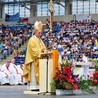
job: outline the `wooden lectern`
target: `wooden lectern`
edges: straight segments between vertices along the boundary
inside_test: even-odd
[[[48,53],[42,53],[41,55],[41,59],[39,59],[39,72],[40,76],[39,81],[39,91],[29,91],[31,90],[27,91],[24,91],[24,94],[37,94],[44,93],[48,91],[49,92],[51,92],[51,85],[50,84],[53,77],[53,60],[50,58],[52,53],[48,52],[50,53],[46,52]]]

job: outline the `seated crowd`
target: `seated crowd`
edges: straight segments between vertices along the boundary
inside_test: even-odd
[[[87,20],[80,22],[82,21],[74,21],[66,22],[62,21],[54,22],[53,25],[53,31],[51,35],[51,32],[49,30],[49,20],[46,20],[46,25],[43,32],[42,39],[45,43],[47,47],[49,50],[53,49],[57,49],[62,60],[67,60],[71,61],[73,59],[77,61],[81,61],[82,59],[83,54],[84,54],[89,58],[94,59],[98,59],[98,22],[92,21],[85,21]],[[2,27],[2,32],[0,32],[0,59],[4,58],[11,53],[16,49],[20,47],[32,34],[33,30],[33,26],[32,24],[28,25],[27,23],[27,26],[22,27],[24,28],[17,28],[16,30],[12,30],[11,28]],[[3,74],[1,75],[0,76],[0,82],[1,84],[5,84],[7,83],[16,85],[19,84],[24,84],[25,81],[24,80],[22,76],[22,73],[16,71],[12,72],[10,68],[13,64],[13,67],[14,71],[14,66],[18,69],[18,67],[21,66],[21,63],[18,63],[15,60],[14,63],[16,62],[17,63],[16,65],[11,63],[13,62],[11,60],[10,62],[6,62],[6,64],[2,65],[0,69],[0,74]],[[16,52],[18,53],[13,55],[16,57],[13,59],[20,59],[20,55],[22,58],[24,62],[26,49],[23,50],[25,51],[20,53]],[[4,70],[7,70],[7,73],[5,73],[6,71]],[[15,81],[12,80],[14,79]],[[19,64],[19,66],[17,65]]]
[[[50,34],[49,30],[45,30],[43,35],[42,38],[46,44],[46,47],[47,45],[49,49],[56,49],[58,50],[61,57],[63,59],[71,60],[74,59],[78,61],[80,61],[82,57],[82,54],[84,54],[89,58],[94,59],[98,58],[98,22],[92,21],[90,21],[92,22],[84,20],[86,21],[78,21],[62,22],[63,21],[59,22],[54,22],[53,27],[53,31],[51,36],[51,32]]]
[[[72,60],[70,59],[75,58],[77,60],[81,60],[81,55],[84,54],[89,58],[98,58],[98,22],[92,21],[85,21],[87,20],[80,22],[82,21],[77,21],[63,22],[65,21],[55,22],[53,24],[53,30],[52,35],[49,31],[49,21],[47,18],[46,22],[46,25],[43,32],[42,38],[49,50],[50,49],[56,49],[58,50],[60,55],[62,59],[63,59],[67,58],[65,59]],[[0,44],[0,54],[3,54],[3,59],[7,55],[13,51],[11,50],[17,49],[23,42],[24,44],[24,40],[28,39],[32,34],[33,30],[33,24],[28,24],[30,25],[25,26],[22,28],[17,28],[17,29],[13,31],[12,29],[8,28],[2,30],[2,33],[0,33],[0,40],[2,40]]]
[[[0,29],[0,62],[2,59],[6,59],[7,56],[13,53],[14,49],[18,49],[21,45],[23,45],[26,40],[30,37],[31,33],[30,25],[29,27],[28,25],[30,24],[23,26],[23,28],[19,27],[15,28],[17,29],[10,28],[12,27],[2,26],[1,24]]]

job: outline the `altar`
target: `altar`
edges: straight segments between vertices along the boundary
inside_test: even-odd
[[[75,67],[73,72],[74,72],[75,75],[79,75],[79,77],[83,76],[83,79],[87,80],[88,78],[89,67],[92,65],[92,62],[74,62]]]

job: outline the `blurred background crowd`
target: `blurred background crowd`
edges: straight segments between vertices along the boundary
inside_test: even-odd
[[[89,60],[98,59],[98,22],[92,21],[74,21],[74,20],[69,22],[59,21],[55,21],[53,24],[53,30],[52,34],[49,30],[49,21],[47,18],[46,21],[45,21],[42,35],[42,39],[49,50],[55,50],[55,49],[59,51],[59,56],[61,60],[66,60],[71,61],[73,60],[78,61],[82,61],[83,55],[85,55],[88,59]],[[24,64],[25,58],[26,48],[23,48],[23,50],[19,51],[18,50],[21,46],[25,44],[32,35],[33,33],[34,25],[29,23],[25,24],[27,25],[15,27],[10,27],[2,25],[0,27],[0,62],[5,59],[10,55],[13,55],[13,57],[11,60],[7,61],[3,64],[0,67],[0,74],[3,74],[1,75],[0,76],[0,81],[1,85],[4,84],[13,84],[15,85],[20,84],[24,84],[27,82],[22,78]],[[21,71],[16,71],[16,69],[19,70],[21,69]],[[13,79],[15,79],[17,80],[13,82]],[[10,70],[10,66],[11,68]],[[14,72],[11,72],[12,71]]]

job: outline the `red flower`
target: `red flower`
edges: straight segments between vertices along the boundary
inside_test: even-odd
[[[98,80],[93,80],[93,84],[95,85],[98,84]]]
[[[77,84],[73,84],[73,90],[74,90],[78,89],[78,85]]]
[[[71,65],[67,62],[67,66],[66,63],[63,63],[61,64],[62,66],[61,66],[61,69],[56,68],[56,72],[54,78],[53,78],[53,84],[52,83],[53,87],[55,87],[56,89],[66,89],[66,90],[73,90],[73,89],[78,89],[78,85],[76,84],[76,81],[75,81],[75,76],[73,77],[73,75],[71,69],[72,68]],[[64,64],[65,64],[65,67]],[[68,64],[69,64],[69,65]]]
[[[54,77],[54,80],[57,81],[59,80],[59,77]]]
[[[64,83],[60,82],[59,85],[62,85]]]

